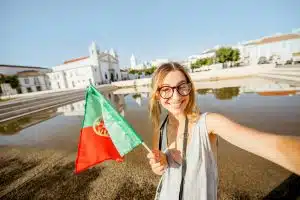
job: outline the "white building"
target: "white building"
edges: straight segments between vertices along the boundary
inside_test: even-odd
[[[258,61],[260,57],[267,57],[265,58],[269,59],[272,57],[277,57],[279,61],[279,62],[284,63],[288,60],[290,60],[293,58],[293,54],[300,52],[300,34],[298,33],[290,33],[288,34],[277,34],[272,36],[266,37],[250,42],[246,43],[244,46],[243,52],[244,56],[249,58],[249,63],[252,64],[257,64]]]
[[[208,49],[202,52],[201,54],[197,55],[193,55],[188,57],[188,66],[190,67],[193,62],[194,64],[197,60],[201,59],[214,57],[216,56],[216,52],[219,47],[220,49],[220,46],[215,46],[214,48]]]
[[[108,83],[121,80],[121,74],[119,66],[119,60],[118,56],[112,48],[110,51],[100,52],[95,43],[93,42],[89,48],[89,56],[82,57],[66,61],[61,65],[56,66],[52,68],[53,72],[48,74],[51,81],[52,89],[73,88],[86,88],[89,84],[98,85]]]
[[[19,81],[20,87],[15,89],[11,88],[8,84],[1,86],[3,93],[2,95],[11,95],[19,93],[27,93],[31,92],[42,91],[51,89],[51,85],[47,73],[51,72],[51,69],[39,67],[24,66],[6,65],[0,65],[0,74],[3,76],[17,76]]]
[[[120,69],[121,75],[122,80],[129,80],[129,75],[128,70],[122,69]]]

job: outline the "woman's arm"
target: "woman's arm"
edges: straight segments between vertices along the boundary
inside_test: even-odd
[[[206,123],[208,131],[217,134],[230,143],[250,152],[269,160],[299,175],[300,175],[300,137],[286,136],[276,135],[271,133],[263,132],[250,128],[246,127],[234,122],[223,116],[219,114],[213,113],[209,113],[206,118]]]

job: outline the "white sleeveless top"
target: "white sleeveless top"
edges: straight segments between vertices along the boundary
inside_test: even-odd
[[[183,193],[183,200],[217,200],[218,175],[216,162],[212,151],[206,126],[206,113],[203,113],[193,129],[191,137],[186,150],[186,172]],[[169,166],[162,176],[156,192],[155,200],[175,200],[179,198],[180,185],[181,181],[181,165],[174,161],[167,148],[162,148],[167,156]],[[166,125],[163,129],[162,147],[167,147],[166,132]]]

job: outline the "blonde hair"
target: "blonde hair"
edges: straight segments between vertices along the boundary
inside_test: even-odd
[[[184,74],[185,78],[186,76],[187,81],[191,83],[192,89],[189,95],[189,101],[184,111],[187,116],[189,120],[189,121],[194,122],[198,120],[199,116],[199,109],[196,104],[195,93],[195,88],[190,76],[189,75],[185,70],[183,66],[178,63],[174,62],[163,63],[160,67],[157,68],[152,77],[151,89],[152,89],[150,97],[149,106],[149,112],[153,127],[153,147],[154,149],[158,149],[159,130],[160,129],[159,124],[160,122],[161,108],[158,101],[158,90],[161,84],[168,73],[172,71],[179,71]]]

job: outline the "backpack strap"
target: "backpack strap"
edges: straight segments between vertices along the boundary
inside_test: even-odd
[[[168,114],[160,126],[160,130],[159,141],[159,150],[162,151],[162,148],[161,150],[162,146],[163,134],[163,129],[167,121],[168,118]]]
[[[187,147],[188,133],[188,121],[189,121],[187,117],[186,118],[185,122],[184,137],[183,141],[182,158],[182,172],[180,188],[179,196],[179,200],[182,200],[183,198],[183,191],[185,179],[186,169],[186,151]]]

